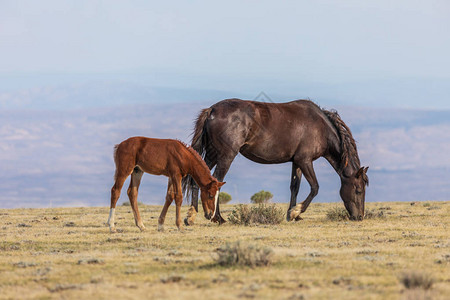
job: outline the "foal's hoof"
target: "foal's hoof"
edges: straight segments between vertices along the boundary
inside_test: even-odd
[[[156,229],[160,232],[164,232],[164,226],[159,224],[158,225],[158,229]]]
[[[110,229],[110,233],[117,233],[117,229],[115,227],[111,227]]]

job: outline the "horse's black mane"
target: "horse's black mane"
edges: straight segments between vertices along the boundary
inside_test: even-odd
[[[333,110],[329,111],[321,108],[322,111],[327,117],[334,126],[339,134],[341,147],[341,155],[340,170],[342,174],[344,168],[350,165],[353,169],[358,170],[360,167],[360,162],[358,154],[357,149],[356,143],[349,128],[340,117],[337,111]]]

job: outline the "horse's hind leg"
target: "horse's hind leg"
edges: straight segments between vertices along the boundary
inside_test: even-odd
[[[313,199],[318,193],[319,189],[319,185],[313,168],[313,164],[311,160],[310,162],[305,162],[301,164],[300,165],[301,170],[303,173],[311,188],[310,192],[306,199],[301,203],[298,205],[300,212],[301,213],[305,212],[309,205]]]
[[[291,220],[300,220],[301,206],[302,205],[296,206],[297,196],[299,191],[301,180],[302,172],[300,168],[299,168],[297,164],[293,163],[292,165],[291,180],[290,189],[291,193],[290,204],[288,209],[286,218],[288,222]]]
[[[144,172],[138,167],[135,167],[132,174],[131,173],[131,178],[130,185],[127,191],[127,192],[133,212],[136,226],[142,231],[144,231],[145,227],[143,223],[139,212],[137,200],[139,186]]]

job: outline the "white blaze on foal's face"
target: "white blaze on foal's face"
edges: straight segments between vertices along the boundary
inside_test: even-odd
[[[214,211],[212,212],[212,216],[214,216],[214,215],[217,210],[218,199],[219,195],[219,191],[217,191],[215,196],[214,205]]]

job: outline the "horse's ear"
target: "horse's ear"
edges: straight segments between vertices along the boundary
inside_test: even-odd
[[[364,172],[366,175],[369,168],[369,166],[368,166],[366,167],[365,167]]]
[[[366,168],[362,167],[356,172],[355,177],[355,178],[359,178],[362,174],[365,174],[365,169]]]
[[[218,185],[219,188],[223,186],[226,182],[219,182]]]

